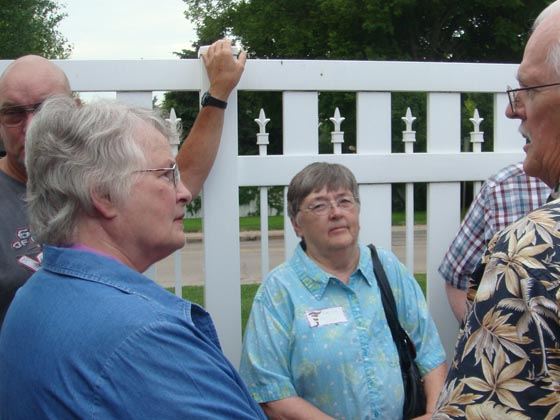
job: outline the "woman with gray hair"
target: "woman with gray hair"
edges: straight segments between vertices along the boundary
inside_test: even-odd
[[[302,170],[290,182],[287,195],[289,216],[296,233],[302,239],[291,259],[271,271],[257,292],[246,329],[240,371],[253,397],[260,403],[270,418],[398,419],[403,417],[404,394],[398,354],[386,318],[369,248],[358,244],[360,206],[357,182],[349,169],[339,164],[313,163]],[[414,344],[417,352],[416,363],[423,376],[427,407],[425,418],[433,410],[446,373],[445,354],[418,283],[391,252],[379,249],[378,254],[396,302],[398,319]]]
[[[81,106],[67,97],[47,100],[28,128],[26,151],[29,211],[32,230],[44,247],[42,267],[18,292],[8,311],[0,335],[0,418],[262,418],[262,411],[249,395],[238,374],[222,353],[209,315],[199,306],[177,298],[141,274],[151,265],[184,245],[183,220],[185,206],[191,199],[191,194],[181,181],[169,144],[172,133],[164,122],[151,112],[112,102],[102,102]]]

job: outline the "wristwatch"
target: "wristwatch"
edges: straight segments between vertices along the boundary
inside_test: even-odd
[[[227,105],[227,102],[216,98],[210,95],[210,94],[207,90],[203,95],[201,101],[201,106],[204,107],[209,106],[216,107],[222,109],[226,109]]]

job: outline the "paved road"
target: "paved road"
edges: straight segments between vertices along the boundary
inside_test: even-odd
[[[185,285],[199,285],[204,283],[203,262],[203,243],[197,239],[189,243],[180,251],[182,279]],[[241,240],[241,283],[256,283],[261,281],[260,252],[260,239],[254,240]],[[415,272],[426,272],[426,232],[424,227],[415,231],[415,249],[414,262]],[[174,257],[170,256],[156,265],[156,281],[164,287],[174,287]],[[269,240],[269,249],[270,269],[284,261],[284,248],[283,240],[280,235],[273,235]],[[405,235],[403,229],[397,228],[393,230],[393,251],[401,261],[405,262]],[[248,235],[258,239],[258,235]]]

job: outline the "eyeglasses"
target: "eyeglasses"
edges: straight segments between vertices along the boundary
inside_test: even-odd
[[[134,171],[133,173],[141,173],[162,172],[161,176],[166,178],[169,182],[173,184],[176,188],[180,179],[180,172],[178,167],[175,162],[172,167],[164,168],[147,169]]]
[[[332,200],[327,200],[323,199],[317,200],[312,203],[308,206],[304,208],[300,208],[300,210],[305,211],[311,212],[316,215],[321,216],[328,214],[331,208],[337,208],[341,210],[346,212],[350,211],[355,208],[358,203],[359,203],[358,199],[352,196],[342,196]]]
[[[0,109],[0,120],[5,126],[9,127],[13,127],[18,126],[24,122],[27,118],[27,114],[34,114],[42,104],[42,102],[26,105],[11,106]]]
[[[550,83],[552,84],[536,85],[537,86],[524,87],[513,89],[508,85],[506,90],[512,111],[515,112],[518,104],[519,100],[517,96],[520,91],[529,91],[539,89],[556,86],[560,86],[560,83]]]

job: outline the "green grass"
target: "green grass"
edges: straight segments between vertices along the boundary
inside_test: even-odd
[[[414,275],[422,290],[424,294],[425,297],[426,295],[426,273],[417,273]]]
[[[252,302],[260,284],[243,284],[241,287],[241,307],[242,331],[244,334],[246,323],[250,313]],[[182,297],[204,307],[204,286],[183,286],[182,291]],[[426,273],[416,273],[415,276],[425,296],[426,293]],[[169,292],[173,292],[173,288],[168,288]]]
[[[239,220],[240,231],[256,231],[260,230],[260,216],[248,216],[246,217],[241,217]],[[202,222],[200,218],[189,218],[184,220],[184,231],[190,233],[202,231]],[[269,230],[283,230],[284,219],[282,215],[276,216],[269,216],[268,220],[269,226]],[[405,223],[405,214],[402,212],[394,212],[392,215],[392,222],[393,226],[403,226]],[[426,212],[415,212],[415,224],[426,224]]]
[[[242,328],[242,332],[244,333],[246,323],[250,313],[252,302],[260,284],[243,284],[241,287],[241,306]],[[183,286],[182,291],[182,298],[198,304],[204,306],[204,286]],[[174,293],[174,288],[167,288],[168,291]]]

